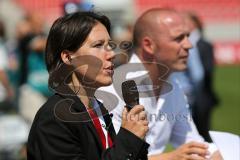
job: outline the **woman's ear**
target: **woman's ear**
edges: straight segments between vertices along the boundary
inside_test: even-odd
[[[68,51],[65,50],[61,52],[61,58],[64,63],[68,65],[72,64],[71,63],[71,61],[72,59],[69,51]]]

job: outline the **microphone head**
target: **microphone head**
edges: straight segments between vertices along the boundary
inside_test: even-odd
[[[123,98],[125,102],[128,109],[129,110],[131,110],[134,106],[139,104],[139,93],[137,87],[137,86],[134,80],[129,80],[122,83],[122,92]]]

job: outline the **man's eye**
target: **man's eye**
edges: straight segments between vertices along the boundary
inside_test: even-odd
[[[184,39],[184,36],[180,36],[176,38],[175,37],[175,41],[180,42]]]

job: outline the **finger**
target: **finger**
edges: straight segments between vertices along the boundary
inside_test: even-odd
[[[122,114],[122,118],[123,120],[127,120],[127,118],[128,112],[126,107],[124,107]]]
[[[137,105],[133,107],[129,112],[129,114],[134,115],[138,114],[145,109],[144,108],[142,105]]]
[[[200,155],[205,156],[209,154],[208,150],[206,149],[196,147],[192,147],[188,149],[186,153],[189,154],[196,154]]]
[[[146,120],[144,120],[140,122],[145,126],[148,126],[149,122]]]
[[[145,132],[148,132],[149,131],[149,127],[147,126],[145,126]]]
[[[147,131],[148,133],[149,127],[147,126],[143,126],[138,128],[140,129],[138,130],[141,130],[146,133]]]
[[[192,160],[208,160],[204,157],[200,156],[196,154],[192,154],[190,155],[189,156],[188,154],[187,159]]]
[[[147,116],[146,111],[142,111],[138,114],[139,120],[143,120],[147,119]]]
[[[208,148],[208,145],[204,143],[196,142],[190,142],[189,144],[188,142],[188,147],[193,147],[206,148],[204,149]]]

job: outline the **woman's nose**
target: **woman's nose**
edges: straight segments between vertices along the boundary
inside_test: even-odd
[[[111,60],[112,61],[115,57],[115,52],[112,50],[107,50],[109,51],[105,51],[107,52],[106,57],[107,60]]]

